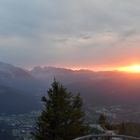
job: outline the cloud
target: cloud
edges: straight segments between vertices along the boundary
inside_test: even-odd
[[[69,1],[63,0],[58,0],[54,1],[50,0],[26,0],[22,1],[16,0],[0,0],[0,51],[1,61],[6,61],[17,65],[26,66],[43,64],[44,65],[63,65],[63,66],[67,64],[75,66],[79,65],[80,66],[92,65],[96,64],[103,65],[105,64],[110,65],[114,63],[118,64],[124,58],[124,63],[128,63],[129,59],[140,60],[139,54],[140,50],[139,44],[140,42],[139,38],[140,32],[139,26],[140,22],[139,15],[140,11],[139,4],[140,6],[140,1],[136,0],[129,0],[125,1],[119,0],[73,0]]]

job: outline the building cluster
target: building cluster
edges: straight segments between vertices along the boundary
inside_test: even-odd
[[[36,119],[37,121],[37,117],[38,117],[40,112],[31,112],[31,113],[16,115],[12,115],[8,116],[2,115],[0,117],[0,122],[4,123],[5,124],[9,127],[10,127],[11,134],[15,139],[16,140],[16,139],[19,140],[32,140],[32,136],[31,133],[33,130],[35,123]],[[7,127],[4,131],[8,130]]]

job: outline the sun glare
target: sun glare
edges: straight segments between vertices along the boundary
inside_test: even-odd
[[[133,73],[140,73],[140,65],[133,65],[131,66],[121,67],[117,69],[120,71],[128,72]]]

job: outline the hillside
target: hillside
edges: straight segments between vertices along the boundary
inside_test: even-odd
[[[30,111],[33,110],[39,109],[40,103],[39,105],[39,101],[36,99],[37,98],[30,95],[27,95],[20,91],[15,89],[3,86],[0,85],[0,114],[10,114],[25,113]]]
[[[22,91],[26,94],[39,94],[40,91],[41,93],[42,86],[37,79],[30,75],[28,72],[21,68],[13,66],[13,65],[1,62],[0,63],[0,85],[2,85],[8,87],[14,88]]]
[[[1,62],[0,63],[0,115],[1,113],[12,114],[19,113],[23,113],[37,109],[39,109],[40,105],[39,103],[40,99],[40,98],[36,97],[44,91],[43,87],[39,82],[37,79],[32,76],[26,71],[21,68],[13,66],[13,65]]]

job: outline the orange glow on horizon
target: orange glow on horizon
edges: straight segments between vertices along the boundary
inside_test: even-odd
[[[79,65],[79,67],[69,66],[50,66],[56,68],[61,68],[70,69],[75,71],[82,70],[88,70],[97,72],[104,71],[117,71],[129,73],[140,73],[140,64],[132,64],[134,65],[122,66],[108,66],[110,65],[106,66],[108,65],[96,66],[98,65],[94,66],[89,66],[83,67],[85,66],[80,67]],[[42,68],[47,67],[49,66],[43,65],[41,65]],[[32,69],[31,67],[30,71]]]
[[[119,71],[127,72],[132,73],[140,73],[140,65],[136,64],[135,65],[127,66],[118,68]]]
[[[118,67],[111,67],[107,66],[109,67],[105,66],[94,66],[96,67],[92,66],[94,67],[67,67],[65,68],[70,69],[75,71],[84,70],[88,70],[96,72],[105,71],[117,71],[118,69]]]
[[[108,66],[102,67],[91,67],[81,68],[83,67],[79,68],[74,68],[74,67],[70,69],[75,70],[85,70],[100,71],[117,71],[131,73],[140,73],[140,65],[136,64],[133,65],[125,66],[120,66],[122,67],[118,66],[114,67],[108,67],[110,66],[106,67]]]

